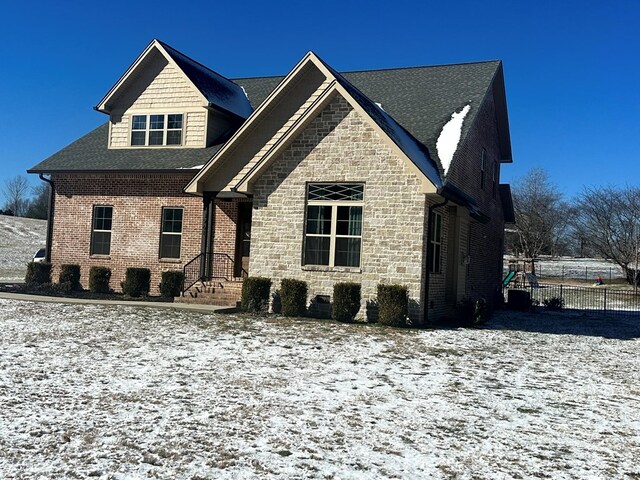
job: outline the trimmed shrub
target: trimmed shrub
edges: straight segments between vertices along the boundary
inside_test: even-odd
[[[266,313],[268,309],[270,289],[272,284],[271,279],[262,277],[249,277],[243,280],[241,299],[241,310],[251,313]]]
[[[34,262],[30,262],[27,267],[27,271],[25,279],[25,283],[30,286],[36,286],[51,283],[51,272],[52,266],[50,263],[40,262],[38,263]]]
[[[89,279],[89,288],[90,292],[95,293],[109,293],[110,290],[109,283],[111,276],[111,269],[107,267],[94,266],[90,268]]]
[[[399,327],[407,326],[408,306],[408,290],[406,286],[398,285],[389,285],[379,284],[377,287],[377,297],[379,313],[378,321],[384,325]]]
[[[469,298],[465,298],[460,303],[458,309],[459,318],[463,326],[476,326],[485,323],[489,317],[490,313],[488,305],[484,299],[480,299],[475,301]]]
[[[166,271],[161,273],[161,282],[159,287],[161,296],[171,298],[179,296],[181,295],[184,281],[184,275],[183,271],[177,270],[173,270],[171,271]]]
[[[125,276],[125,281],[120,283],[123,293],[132,297],[139,297],[143,295],[146,296],[149,294],[150,286],[150,280],[151,274],[150,269],[144,268],[128,267]]]
[[[81,270],[80,265],[74,264],[62,264],[59,276],[59,280],[60,288],[66,291],[76,291],[81,290],[80,280],[81,276]]]
[[[553,297],[549,298],[546,298],[542,301],[546,309],[552,311],[557,311],[562,310],[563,307],[564,309],[564,299],[561,297]]]
[[[335,283],[333,291],[332,318],[337,321],[344,322],[353,322],[356,314],[357,314],[360,308],[361,300],[361,284],[347,282],[345,283]]]
[[[284,316],[293,317],[302,316],[306,312],[307,294],[308,288],[306,282],[294,279],[283,279],[281,282],[281,287],[279,291],[281,304],[281,312]]]

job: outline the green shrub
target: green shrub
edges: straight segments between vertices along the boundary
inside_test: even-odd
[[[134,297],[147,296],[150,289],[150,281],[151,273],[149,268],[143,268],[130,267],[126,269],[125,281],[121,283],[121,287],[124,294]]]
[[[562,310],[563,307],[564,309],[564,299],[561,297],[553,297],[549,298],[546,298],[542,301],[546,309],[552,311],[557,311]]]
[[[177,270],[169,271],[162,272],[161,278],[160,289],[161,296],[170,298],[179,296],[182,292],[183,285],[184,281],[184,275],[183,271]]]
[[[302,316],[306,312],[307,294],[308,288],[306,282],[293,279],[283,279],[281,282],[281,286],[280,290],[281,312],[284,316],[293,317]]]
[[[360,308],[361,300],[361,288],[360,284],[347,282],[348,283],[335,283],[333,291],[332,318],[337,321],[346,322],[353,322],[356,314],[357,314]]]
[[[482,324],[486,322],[490,313],[488,305],[484,299],[480,299],[475,301],[469,298],[465,298],[459,303],[458,310],[459,319],[464,326],[474,326]]]
[[[30,286],[34,286],[46,284],[51,282],[51,273],[52,265],[49,263],[41,262],[37,263],[35,262],[29,262],[25,279],[25,283]]]
[[[60,288],[64,291],[76,291],[81,290],[80,280],[81,276],[81,270],[80,265],[74,264],[65,264],[61,266],[61,270],[59,276],[59,280]]]
[[[109,283],[111,276],[111,269],[107,267],[95,266],[90,268],[89,279],[89,290],[93,293],[109,293],[110,290]]]
[[[379,284],[377,288],[377,297],[379,312],[378,321],[382,324],[390,326],[399,327],[407,326],[406,320],[408,315],[408,291],[406,286],[398,285],[387,285]]]
[[[241,299],[241,310],[252,313],[263,313],[267,312],[269,303],[269,297],[271,285],[271,279],[260,277],[249,277],[243,280]]]

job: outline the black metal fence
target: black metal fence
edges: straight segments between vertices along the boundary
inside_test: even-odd
[[[556,298],[563,299],[563,309],[577,310],[607,315],[627,315],[640,316],[640,294],[636,294],[633,290],[625,290],[597,287],[580,287],[558,284],[540,284],[536,286],[526,286],[518,289],[528,291],[533,304],[544,307],[546,301]]]

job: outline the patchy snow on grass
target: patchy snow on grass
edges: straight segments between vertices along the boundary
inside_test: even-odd
[[[24,282],[28,262],[32,261],[34,254],[41,248],[45,248],[46,238],[46,220],[42,220],[0,215],[0,282]]]
[[[0,472],[4,478],[198,479],[291,478],[498,478],[634,478],[640,475],[640,373],[638,367],[640,324],[616,319],[616,325],[579,317],[500,313],[485,329],[415,331],[328,322],[167,311],[152,308],[60,305],[0,300]]]
[[[462,128],[464,120],[470,109],[470,105],[466,105],[460,112],[455,112],[451,115],[451,119],[444,125],[436,143],[436,148],[445,174],[446,176],[461,137]]]

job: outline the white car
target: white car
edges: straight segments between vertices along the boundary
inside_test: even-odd
[[[46,250],[45,248],[42,248],[38,250],[34,256],[32,261],[36,263],[45,262]]]

